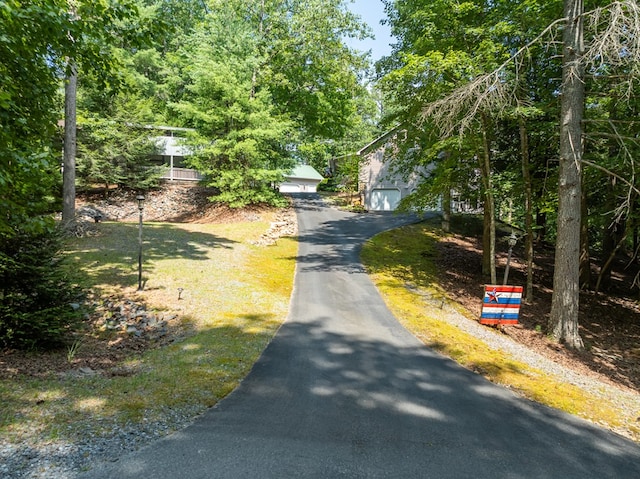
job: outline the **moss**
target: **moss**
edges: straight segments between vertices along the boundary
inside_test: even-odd
[[[595,396],[575,386],[567,384],[504,353],[490,348],[487,344],[440,318],[442,303],[454,304],[438,284],[436,271],[433,260],[436,256],[436,244],[439,238],[433,227],[427,224],[418,224],[383,233],[375,237],[366,244],[362,252],[362,259],[388,306],[405,327],[428,346],[453,359],[465,367],[530,399],[615,429],[623,426],[620,412],[614,403]],[[635,440],[640,440],[640,432],[637,428],[627,427]],[[462,311],[466,317],[473,316],[467,311]]]
[[[132,372],[126,375],[53,378],[44,380],[21,377],[0,382],[0,390],[4,403],[0,417],[0,434],[13,441],[34,440],[34,435],[72,441],[78,435],[110,435],[111,424],[128,424],[162,419],[165,423],[172,409],[184,408],[192,413],[212,406],[232,391],[245,376],[286,317],[293,283],[297,245],[295,239],[283,238],[274,246],[260,248],[250,244],[268,228],[270,217],[264,221],[227,224],[174,224],[156,223],[144,225],[143,274],[146,284],[144,292],[137,293],[137,225],[124,223],[100,223],[100,236],[77,239],[68,254],[83,273],[84,285],[100,292],[136,295],[152,309],[176,312],[185,326],[185,335],[169,346],[136,355],[117,367]],[[179,298],[177,288],[183,289]]]

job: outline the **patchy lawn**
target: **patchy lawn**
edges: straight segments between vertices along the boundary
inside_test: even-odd
[[[72,338],[66,350],[46,353],[7,351],[0,352],[0,394],[4,401],[0,418],[0,432],[7,440],[31,443],[54,440],[72,441],[80,435],[108,436],[115,425],[160,421],[170,424],[172,415],[181,410],[192,416],[216,403],[235,388],[251,367],[286,317],[292,288],[297,244],[294,238],[280,238],[270,247],[255,245],[276,216],[276,211],[253,211],[248,218],[237,215],[218,223],[144,223],[143,269],[144,291],[138,291],[138,228],[136,223],[100,223],[91,228],[92,234],[73,241],[68,252],[70,262],[84,285],[92,289],[91,303],[93,310],[87,313],[85,328]]]

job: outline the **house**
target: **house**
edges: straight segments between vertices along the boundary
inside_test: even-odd
[[[151,158],[154,163],[165,166],[166,169],[161,179],[171,181],[179,181],[194,182],[202,180],[202,176],[197,170],[186,167],[184,160],[191,152],[187,146],[181,144],[180,138],[184,138],[191,129],[185,128],[165,126],[149,126],[148,128],[153,130],[155,134],[154,139],[157,146],[157,153]]]
[[[422,172],[416,171],[406,178],[394,171],[390,157],[397,152],[396,142],[403,131],[396,128],[382,135],[361,149],[356,153],[360,157],[359,166],[358,188],[362,204],[367,211],[392,211],[396,209],[402,199],[412,193],[416,188],[423,174],[428,173],[426,170]]]
[[[303,192],[316,193],[318,184],[325,178],[321,174],[316,171],[311,165],[298,165],[290,171],[290,173],[285,175],[285,181],[279,185],[279,191],[283,193],[294,193]]]

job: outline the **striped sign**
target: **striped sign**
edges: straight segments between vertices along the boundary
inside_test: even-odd
[[[523,290],[523,286],[507,286],[485,285],[485,290],[481,315],[480,323],[488,325],[518,324],[519,314]]]

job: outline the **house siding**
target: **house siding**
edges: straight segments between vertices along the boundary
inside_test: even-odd
[[[324,178],[312,167],[308,165],[298,165],[293,169],[289,175],[285,175],[285,181],[279,185],[279,191],[283,193],[297,193],[301,192],[306,193],[313,193],[317,192],[317,186]]]
[[[396,135],[386,134],[358,152],[361,158],[359,173],[359,191],[364,208],[371,211],[392,211],[396,209],[400,200],[412,193],[418,186],[421,176],[417,170],[407,178],[393,171],[391,158],[398,151],[394,143]]]

